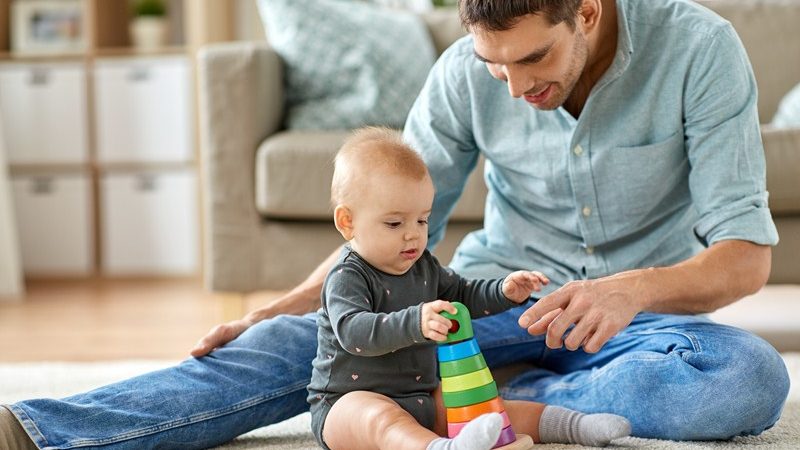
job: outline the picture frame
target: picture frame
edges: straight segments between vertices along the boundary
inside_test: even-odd
[[[14,0],[11,5],[11,52],[18,54],[69,54],[80,53],[85,50],[84,14],[82,0]]]

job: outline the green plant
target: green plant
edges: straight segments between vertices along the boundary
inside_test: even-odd
[[[132,4],[132,8],[134,16],[164,16],[166,13],[166,6],[162,0],[135,0]]]

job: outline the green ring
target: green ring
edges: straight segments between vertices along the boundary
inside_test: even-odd
[[[454,392],[442,392],[444,405],[448,408],[453,408],[466,406],[490,400],[498,396],[498,393],[496,383],[493,381],[488,384],[475,388],[464,391]]]
[[[483,386],[494,380],[488,367],[477,371],[453,377],[446,377],[441,379],[441,390],[445,392],[457,392],[464,391]]]
[[[453,361],[441,362],[439,366],[440,370],[440,377],[443,378],[461,375],[483,369],[487,366],[481,352],[479,354]]]

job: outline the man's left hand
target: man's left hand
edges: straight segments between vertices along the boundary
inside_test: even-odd
[[[559,289],[541,299],[523,313],[518,324],[534,336],[546,333],[546,346],[555,349],[564,346],[569,350],[576,350],[581,347],[588,353],[597,353],[606,342],[631,323],[636,314],[644,309],[644,293],[641,286],[643,272],[638,271],[629,271],[608,277],[591,280],[569,282]],[[572,324],[576,325],[565,338],[564,335]]]

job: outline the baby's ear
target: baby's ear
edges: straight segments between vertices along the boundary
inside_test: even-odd
[[[345,240],[349,241],[353,239],[354,233],[352,215],[350,209],[343,205],[338,205],[334,211],[334,220],[335,226]]]

